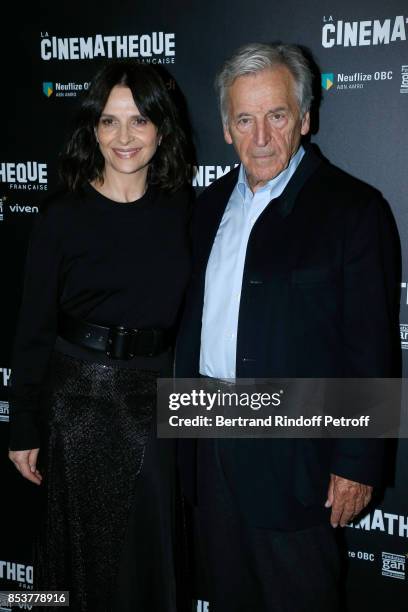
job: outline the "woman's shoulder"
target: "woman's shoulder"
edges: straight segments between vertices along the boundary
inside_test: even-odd
[[[68,191],[60,189],[56,189],[43,197],[39,204],[39,213],[34,224],[33,231],[33,235],[46,233],[47,235],[54,234],[59,234],[68,226],[70,222],[75,216],[75,212],[78,208],[80,197]]]
[[[190,185],[184,185],[176,191],[166,191],[156,188],[154,188],[157,193],[156,197],[162,201],[167,205],[170,205],[182,211],[188,212],[190,209],[195,199],[195,193],[194,188]]]
[[[72,193],[65,189],[58,188],[52,191],[44,197],[40,203],[40,214],[43,216],[55,216],[73,209],[81,198],[79,194]]]

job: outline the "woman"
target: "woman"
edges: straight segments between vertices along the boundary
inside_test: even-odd
[[[47,204],[33,230],[27,261],[24,294],[13,358],[10,458],[24,477],[44,487],[45,507],[35,566],[36,589],[70,590],[70,610],[94,612],[135,610],[169,612],[176,611],[175,546],[176,505],[174,448],[172,440],[158,440],[155,435],[155,400],[157,376],[171,376],[174,329],[189,274],[188,223],[190,197],[184,135],[165,85],[152,66],[120,61],[107,64],[94,79],[80,109],[78,120],[61,161],[61,175],[67,189]]]

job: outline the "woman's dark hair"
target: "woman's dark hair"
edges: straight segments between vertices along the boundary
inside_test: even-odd
[[[108,63],[96,74],[82,103],[72,133],[60,159],[59,173],[63,183],[71,191],[77,191],[90,181],[96,180],[103,181],[104,160],[95,137],[95,130],[112,89],[117,85],[128,87],[131,91],[136,105],[140,113],[149,119],[156,126],[161,137],[161,143],[149,165],[147,183],[156,185],[165,190],[175,191],[189,180],[191,171],[186,156],[187,145],[186,138],[181,126],[177,110],[169,94],[165,83],[154,67],[133,61],[123,60]]]

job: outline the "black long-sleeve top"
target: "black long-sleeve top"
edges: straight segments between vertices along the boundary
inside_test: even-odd
[[[24,291],[13,355],[10,403],[11,426],[10,449],[17,450],[36,448],[40,442],[37,422],[41,387],[58,333],[58,315],[60,310],[89,322],[104,325],[122,325],[133,328],[169,328],[174,325],[182,301],[190,270],[188,235],[190,192],[182,190],[171,196],[151,186],[142,198],[130,203],[119,203],[106,198],[89,185],[81,195],[65,194],[53,199],[40,214],[33,228],[27,256]]]

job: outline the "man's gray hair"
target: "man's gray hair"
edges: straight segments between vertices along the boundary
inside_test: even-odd
[[[306,58],[300,47],[290,44],[282,44],[278,43],[270,44],[252,43],[241,47],[224,64],[216,78],[215,85],[219,99],[219,103],[222,119],[224,125],[228,124],[228,89],[238,77],[257,73],[267,69],[273,69],[279,66],[285,66],[295,79],[295,92],[298,100],[300,112],[302,117],[310,108],[313,97],[312,88],[313,74]]]

